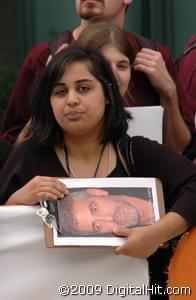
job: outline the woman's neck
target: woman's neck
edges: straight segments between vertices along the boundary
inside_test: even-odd
[[[79,141],[74,142],[66,139],[65,146],[64,148],[60,147],[56,147],[55,150],[58,157],[69,177],[105,177],[115,168],[116,164],[116,154],[112,144],[109,143],[105,145],[100,143],[99,141],[84,141],[83,143],[79,143]]]
[[[76,159],[83,159],[85,160],[95,156],[99,153],[103,146],[99,140],[93,140],[95,141],[90,140],[78,139],[79,138],[74,139],[70,139],[66,138],[65,143],[65,147],[66,147],[70,157],[72,157]]]

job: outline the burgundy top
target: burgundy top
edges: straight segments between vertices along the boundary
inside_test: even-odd
[[[188,41],[185,47],[185,52],[177,62],[178,72],[181,84],[184,90],[185,96],[185,106],[189,108],[190,109],[189,114],[189,119],[191,124],[190,128],[192,132],[192,141],[188,147],[187,150],[187,155],[193,160],[196,156],[196,35],[193,35]],[[195,42],[195,46],[191,49],[191,47]]]

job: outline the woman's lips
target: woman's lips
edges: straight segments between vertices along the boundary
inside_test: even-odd
[[[76,120],[80,118],[82,116],[83,112],[79,111],[71,111],[66,113],[65,112],[65,117],[69,120]]]

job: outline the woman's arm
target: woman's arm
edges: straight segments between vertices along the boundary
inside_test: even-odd
[[[148,226],[129,229],[123,229],[113,233],[128,237],[127,243],[115,250],[117,254],[122,254],[139,257],[147,257],[154,253],[158,249],[160,245],[184,232],[190,227],[196,225],[196,166],[182,156],[177,154],[166,147],[142,137],[135,137],[131,139],[132,141],[132,153],[136,172],[135,177],[156,177],[160,179],[163,185],[164,198],[165,202],[165,206],[167,214],[158,221],[153,224]]]
[[[161,245],[173,238],[181,234],[189,228],[188,222],[182,217],[176,213],[170,212],[167,214],[154,224],[144,227],[140,227],[129,229],[128,228],[124,229],[119,229],[118,231],[114,231],[114,234],[120,236],[128,237],[128,239],[123,245],[119,247],[114,250],[116,254],[121,254],[136,257],[142,258],[146,258],[153,254]]]

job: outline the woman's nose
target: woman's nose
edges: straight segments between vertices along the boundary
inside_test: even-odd
[[[66,101],[68,105],[73,106],[79,103],[79,99],[77,93],[74,91],[69,91],[69,93],[67,95],[67,101]]]
[[[116,79],[117,81],[118,79],[118,74],[116,66],[113,64],[112,65],[112,70]]]

